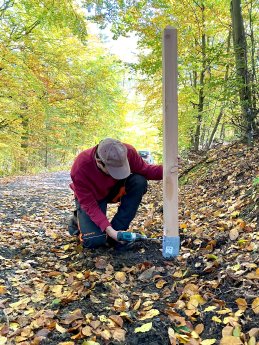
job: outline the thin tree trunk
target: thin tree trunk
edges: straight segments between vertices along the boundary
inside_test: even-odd
[[[235,56],[236,64],[236,70],[239,87],[240,106],[241,106],[243,121],[243,126],[242,135],[248,144],[251,144],[253,140],[254,121],[255,115],[253,114],[253,110],[251,96],[251,92],[249,82],[250,82],[248,73],[247,60],[247,50],[245,34],[242,14],[241,9],[241,0],[231,0],[231,10],[233,33],[233,39]]]
[[[224,102],[222,106],[221,106],[219,114],[216,120],[216,122],[209,139],[208,141],[207,148],[208,149],[210,148],[215,134],[217,130],[222,117],[224,113],[224,109],[225,105]],[[225,91],[226,83],[228,79],[229,73],[229,64],[227,64],[224,79],[224,89],[223,93]],[[231,31],[229,31],[229,33],[227,41],[227,54],[229,54],[230,49],[230,45]]]
[[[197,110],[198,110],[196,126],[196,128],[194,136],[194,150],[196,153],[199,149],[200,143],[201,128],[202,120],[204,105],[204,101],[205,97],[204,92],[204,83],[206,67],[206,36],[204,32],[204,28],[205,22],[204,13],[205,9],[204,5],[201,6],[202,14],[202,24],[203,28],[202,39],[202,69],[200,74],[199,89],[199,98]]]

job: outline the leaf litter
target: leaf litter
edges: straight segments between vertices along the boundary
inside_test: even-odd
[[[258,172],[258,145],[251,148],[238,144],[211,151],[205,157],[186,160],[180,174],[179,212],[181,245],[180,255],[175,260],[164,260],[161,251],[161,239],[163,235],[162,184],[154,181],[149,183],[149,190],[132,225],[130,230],[143,232],[155,240],[136,244],[129,252],[117,252],[110,248],[86,251],[67,233],[67,222],[73,208],[73,196],[68,187],[70,174],[63,172],[19,177],[0,184],[0,198],[2,207],[0,213],[1,238],[0,251],[0,344],[42,345],[151,344],[200,344],[205,345],[216,344],[256,344],[259,335],[258,258],[257,218],[258,214],[258,187],[253,182]],[[114,213],[114,207],[109,207],[109,214]]]

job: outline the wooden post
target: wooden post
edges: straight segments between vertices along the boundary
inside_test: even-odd
[[[177,87],[177,30],[169,26],[164,29],[163,40],[163,125],[164,129],[163,136],[163,193],[164,231],[163,238],[163,256],[166,258],[171,258],[176,256],[179,254],[180,242],[178,226],[178,110]]]

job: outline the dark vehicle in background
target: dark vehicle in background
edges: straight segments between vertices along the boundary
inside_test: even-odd
[[[141,150],[137,152],[139,153],[139,154],[146,163],[150,164],[154,164],[154,159],[150,151],[146,150]]]

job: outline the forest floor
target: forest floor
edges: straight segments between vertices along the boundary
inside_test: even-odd
[[[163,219],[162,196],[162,182],[149,182],[149,190],[132,225],[132,230],[143,232],[155,240],[135,244],[129,252],[119,252],[113,249],[83,250],[74,238],[70,237],[67,231],[67,223],[73,209],[73,196],[68,186],[70,181],[68,172],[51,173],[34,176],[24,176],[0,180],[0,236],[0,344],[43,345],[95,345],[99,344],[156,345],[179,344],[204,345],[219,344],[223,345],[256,344],[259,335],[258,258],[258,180],[259,152],[258,145],[250,148],[238,143],[212,150],[206,156],[196,157],[184,163],[180,174],[179,211],[181,248],[179,256],[173,260],[165,260],[161,254]],[[114,206],[108,209],[110,217],[114,211]]]

